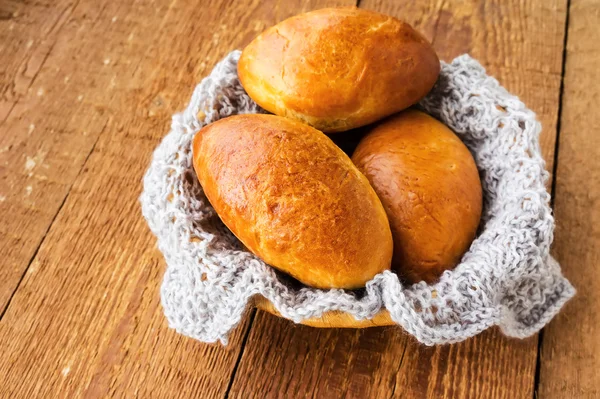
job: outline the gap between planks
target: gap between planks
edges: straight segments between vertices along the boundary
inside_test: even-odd
[[[6,314],[10,314],[9,309],[13,299],[18,291],[22,288],[22,282],[27,281],[26,277],[35,261],[40,257],[40,250],[46,245],[46,241],[51,241],[50,237],[56,228],[60,229],[60,227],[55,227],[60,223],[54,223],[59,220],[58,216],[63,214],[67,211],[65,205],[73,192],[73,188],[80,179],[83,172],[86,171],[90,159],[95,159],[91,154],[98,153],[97,144],[107,135],[104,134],[107,124],[111,122],[111,118],[109,117],[91,144],[90,148],[79,167],[75,172],[74,176],[71,180],[63,197],[57,205],[56,211],[51,214],[49,222],[47,226],[40,236],[39,242],[35,244],[32,254],[24,263],[24,267],[17,282],[11,291],[6,304],[2,311],[0,320]],[[73,14],[78,3],[74,3],[70,13],[64,12],[60,17],[67,19]],[[55,55],[53,43],[44,59],[44,63],[51,55]],[[63,32],[64,23],[58,29],[55,35],[57,41]],[[240,350],[233,372],[234,374],[240,361],[243,352]],[[244,346],[250,330],[247,326],[244,333]],[[256,311],[252,311],[248,321],[252,323]],[[107,3],[105,3],[99,15],[103,13]],[[30,88],[35,83],[35,79],[29,83]],[[246,323],[239,323],[241,328]],[[233,374],[229,380],[233,382]],[[171,6],[176,3],[172,1]],[[41,71],[43,65],[39,67]],[[296,13],[301,12],[298,9]]]
[[[98,140],[104,131],[108,123],[108,119],[102,128],[76,175],[75,179],[73,179],[66,194],[57,209],[41,238],[13,290],[0,314],[0,322],[9,308],[13,298],[19,289],[23,280],[30,268],[55,221],[63,208],[68,198],[75,183],[83,170],[95,148]],[[55,47],[61,32],[65,25],[68,19],[74,12],[79,4],[79,0],[77,0],[73,5],[62,13],[50,30],[50,32],[55,29],[58,24],[63,21],[56,32],[54,42],[50,45],[50,49],[45,55],[43,60],[29,83],[28,88],[31,88],[34,84],[45,63],[50,56]],[[13,105],[0,125],[7,121],[19,100],[20,99],[16,98]]]
[[[30,259],[20,278],[0,315],[0,322],[10,306],[11,302],[19,288],[31,265],[36,258],[39,251],[54,223],[64,206],[71,193],[72,188],[84,169],[97,144],[100,137],[105,130],[108,123],[108,119],[102,128],[102,129],[85,158],[84,161],[75,178],[71,183],[67,192],[43,235],[38,245]]]
[[[243,357],[248,339],[253,328],[256,314],[259,311],[255,308],[253,308],[249,316],[248,326],[245,332],[241,343],[241,347],[229,380],[227,388],[224,395],[224,399],[228,399],[241,361]],[[361,0],[356,0],[355,7],[360,7]],[[406,351],[406,345],[403,350]]]
[[[562,42],[562,53],[559,53],[561,57],[561,68],[560,72],[550,71],[543,72],[537,69],[525,68],[519,68],[520,71],[527,71],[553,75],[558,78],[560,75],[560,87],[557,93],[559,97],[558,102],[558,109],[557,122],[560,123],[560,109],[564,84],[563,80],[564,78],[565,66],[567,31],[569,2],[567,5],[567,10],[565,18]],[[541,359],[541,354],[540,349],[541,343],[541,333],[538,337],[538,341],[535,347],[535,360],[533,365],[534,369],[533,382],[533,387],[532,392],[535,397],[539,380],[539,366]],[[445,0],[441,0],[441,5],[436,4],[437,12],[437,16],[433,31],[432,40],[433,44],[438,36],[438,26],[442,17],[442,13],[445,4]],[[556,162],[553,162],[551,167],[552,173],[551,189],[552,195],[554,194]],[[555,143],[553,147],[557,152],[558,148],[558,132],[560,129],[559,123],[554,132]],[[238,360],[229,385],[231,386],[238,370]],[[240,352],[240,359],[242,359],[246,348],[246,340],[244,340],[244,345]],[[510,66],[500,64],[495,66],[502,69],[511,69]],[[548,160],[557,161],[557,153],[555,153]],[[255,327],[253,322],[246,333],[249,336],[250,329]],[[403,352],[403,356],[406,351],[406,345],[404,345]],[[494,66],[493,63],[488,63],[487,67]],[[395,391],[396,385],[393,386]],[[357,4],[360,5],[360,0]]]
[[[234,366],[230,376],[226,390],[224,396],[225,399],[229,398],[230,392],[240,363],[253,325],[257,311],[259,311],[255,308],[252,308],[249,315],[245,317],[249,318],[247,330],[245,332],[242,340],[240,349]]]
[[[551,193],[550,204],[553,211],[554,203],[555,196],[559,157],[559,150],[561,127],[563,105],[564,83],[567,55],[568,32],[571,0],[567,0],[564,28],[562,61],[561,68],[561,77],[559,93],[557,117],[557,122],[555,144],[553,165],[552,172],[552,179],[550,193]],[[534,382],[533,399],[539,398],[538,392],[540,383],[542,360],[542,352],[545,327],[538,333],[538,340],[536,364]]]
[[[76,177],[70,185],[68,191],[53,217],[29,262],[2,313],[3,317],[10,304],[12,298],[18,290],[23,279],[37,255],[39,249],[45,240],[48,233],[54,224],[54,222],[62,210],[65,203],[71,192],[74,182],[77,181],[79,176],[84,169],[91,155],[94,151],[97,142],[104,132],[104,127],[97,137],[91,149],[87,155],[78,172]],[[558,139],[558,135],[560,132],[560,121],[562,102],[564,72],[566,53],[566,47],[563,45],[563,59],[561,75],[561,81],[559,105],[558,115],[557,136],[555,147],[556,151],[554,155],[554,161],[552,187],[552,194],[554,194],[554,189],[556,180],[555,176],[557,163]],[[254,309],[250,315],[249,325],[245,333],[240,351],[230,378],[229,384],[224,397],[228,397],[230,389],[232,385],[245,349],[248,338],[255,319],[256,312]],[[537,362],[539,367],[540,357],[539,347],[541,344],[541,335],[538,344]],[[567,6],[567,15],[565,25],[568,25],[568,14],[569,10]],[[567,29],[565,29],[565,34],[564,43],[566,44],[567,36]],[[49,56],[53,49],[53,45],[46,57]],[[537,390],[538,379],[536,378],[535,385]],[[355,5],[360,6],[360,0]],[[77,2],[72,9],[72,12],[77,5]],[[538,370],[535,371],[537,376]],[[30,83],[33,85],[33,81]]]

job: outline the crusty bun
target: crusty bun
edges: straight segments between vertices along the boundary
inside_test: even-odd
[[[474,239],[482,211],[482,189],[476,165],[468,149],[453,132],[436,119],[416,110],[407,110],[377,125],[362,139],[352,157],[355,164],[367,177],[384,205],[391,225],[394,242],[393,268],[409,282],[425,281],[430,283],[438,279],[444,270],[453,268],[459,261]]]
[[[252,99],[265,109],[275,114],[292,118],[305,122],[324,132],[344,131],[371,123],[408,107],[417,102],[428,93],[437,79],[440,69],[438,57],[429,42],[409,25],[392,17],[356,8],[329,8],[302,14],[288,19],[262,33],[244,49],[238,64],[238,75],[243,86]]]
[[[358,171],[349,158],[324,134],[305,124],[278,116],[253,114],[228,117],[205,127],[194,137],[193,150],[194,167],[206,196],[223,222],[242,242],[247,248],[267,263],[289,274],[307,285],[319,288],[344,288],[351,289],[361,287],[377,273],[390,268],[393,249],[391,232],[383,206],[364,175]]]

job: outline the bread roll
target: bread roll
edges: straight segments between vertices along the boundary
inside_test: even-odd
[[[305,124],[278,116],[253,114],[229,117],[204,127],[194,138],[193,149],[194,166],[200,182],[208,199],[225,225],[236,235],[247,248],[267,263],[289,274],[307,285],[319,288],[344,288],[351,289],[361,287],[377,273],[390,268],[392,253],[392,236],[383,206],[364,175],[358,171],[349,158],[324,134]]]
[[[288,19],[262,33],[244,49],[238,64],[238,75],[243,86],[252,99],[265,109],[275,114],[292,118],[307,123],[324,132],[339,132],[365,125],[402,110],[415,103],[428,93],[437,79],[440,69],[438,57],[429,42],[409,25],[392,17],[356,8],[329,8],[302,14]]]
[[[393,268],[409,282],[425,281],[431,283],[438,279],[442,272],[455,266],[469,247],[476,234],[482,210],[482,189],[476,165],[468,149],[453,132],[436,119],[416,110],[407,110],[377,125],[360,142],[352,158],[357,167],[366,175],[384,205],[391,225],[394,242]]]

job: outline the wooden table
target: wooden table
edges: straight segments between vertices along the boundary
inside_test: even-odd
[[[0,9],[0,398],[140,397],[196,397],[439,398],[587,398],[600,396],[600,110],[600,3],[590,0],[505,1],[361,0],[359,6],[403,18],[425,34],[445,61],[468,51],[511,91],[519,95],[537,114],[544,127],[541,144],[552,179],[549,183],[557,225],[553,252],[579,293],[541,333],[523,341],[506,338],[495,328],[463,343],[435,348],[423,347],[398,328],[376,328],[361,330],[319,330],[294,324],[253,310],[235,330],[227,347],[198,343],[168,329],[159,302],[159,287],[165,265],[139,209],[141,179],[153,150],[168,130],[171,114],[183,108],[194,86],[229,50],[242,47],[265,28],[296,13],[332,5],[356,5],[354,0],[205,0],[201,1],[167,0],[45,0],[29,1],[3,0]]]

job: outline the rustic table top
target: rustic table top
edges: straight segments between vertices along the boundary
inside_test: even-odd
[[[22,2],[10,0],[0,2],[0,398],[132,397],[306,397],[329,398],[345,397],[584,398],[600,396],[600,276],[600,113],[596,109],[600,96],[600,4],[592,0],[506,1],[362,0],[358,6],[400,17],[427,35],[444,61],[466,52],[479,59],[492,75],[533,109],[543,124],[541,144],[552,179],[550,183],[557,226],[553,252],[579,293],[541,333],[526,340],[507,339],[496,328],[460,344],[432,348],[422,346],[397,327],[359,330],[321,329],[299,326],[260,311],[249,311],[226,347],[195,342],[168,328],[160,307],[159,288],[165,264],[139,209],[141,179],[153,150],[168,130],[171,115],[184,107],[195,85],[229,50],[242,47],[266,27],[300,12],[332,5],[356,5],[354,0],[204,0],[200,1],[154,0],[43,0]]]

